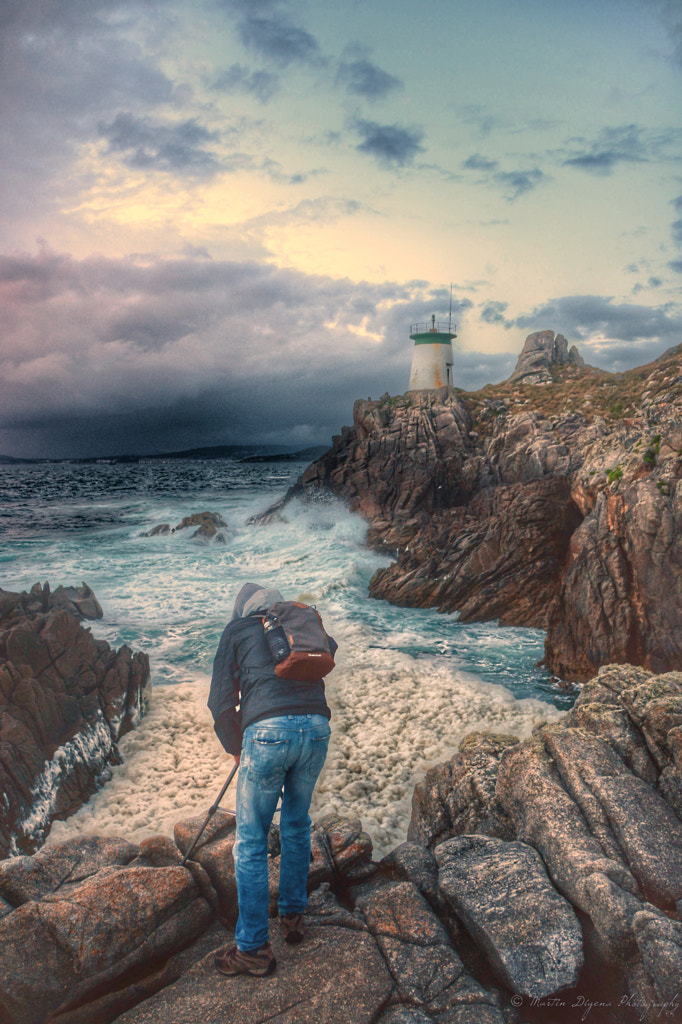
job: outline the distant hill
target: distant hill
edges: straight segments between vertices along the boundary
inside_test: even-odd
[[[152,460],[170,460],[193,459],[197,460],[228,459],[243,462],[288,461],[312,461],[320,457],[329,448],[327,443],[291,452],[291,446],[281,445],[226,445],[203,447],[171,452],[143,454],[105,455],[65,459],[37,459],[19,458],[0,455],[0,464],[16,464],[69,462],[77,464],[89,464],[102,463],[121,464]]]
[[[262,454],[249,456],[239,461],[245,462],[293,461],[313,461],[318,459],[329,450],[329,445],[317,445],[293,452],[278,454]]]

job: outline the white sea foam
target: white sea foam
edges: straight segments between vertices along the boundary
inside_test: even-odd
[[[207,812],[232,765],[214,735],[206,701],[213,655],[237,591],[248,580],[276,586],[288,597],[300,596],[317,605],[340,646],[338,667],[328,680],[328,698],[333,713],[331,750],[310,811],[315,818],[330,810],[361,819],[380,855],[405,838],[413,787],[429,766],[453,755],[463,734],[478,728],[526,736],[535,722],[559,718],[559,710],[533,696],[549,689],[548,677],[533,668],[542,652],[542,636],[536,631],[502,629],[490,623],[467,626],[432,611],[398,608],[367,598],[367,584],[375,569],[389,560],[363,547],[366,525],[338,502],[322,502],[306,507],[294,501],[286,510],[287,521],[264,527],[248,526],[249,515],[264,508],[286,488],[288,469],[269,481],[272,468],[191,463],[170,466],[71,468],[72,474],[90,474],[88,488],[105,475],[107,488],[98,492],[97,516],[116,526],[56,534],[46,532],[24,537],[0,554],[5,589],[28,589],[39,577],[54,583],[88,580],[104,608],[105,619],[89,628],[116,648],[125,643],[149,653],[154,687],[149,714],[119,744],[125,763],[112,769],[112,778],[69,822],[54,823],[49,842],[84,832],[140,838],[157,833],[171,835],[176,821]],[[230,525],[228,544],[197,545],[183,532],[148,538],[142,534],[159,522],[178,523],[186,514],[207,509],[220,513]],[[59,468],[42,512],[48,522],[55,507],[66,522],[75,509],[61,495]],[[35,487],[43,486],[50,473],[41,468]],[[134,491],[134,473],[143,481],[146,491]],[[227,793],[224,804],[233,807],[234,793]]]
[[[30,811],[18,824],[18,830],[26,836],[40,838],[50,821],[55,808],[60,787],[71,774],[81,765],[87,765],[96,777],[105,768],[112,746],[111,732],[101,713],[99,712],[93,724],[87,726],[69,741],[56,749],[51,759],[47,762],[31,790],[32,801]]]
[[[405,839],[414,785],[430,766],[451,756],[465,733],[477,729],[527,736],[537,721],[558,719],[560,711],[538,700],[515,700],[505,689],[454,673],[442,664],[386,650],[364,649],[357,644],[361,629],[329,618],[330,626],[341,640],[344,652],[326,686],[332,713],[332,738],[328,759],[314,796],[311,812],[314,819],[330,811],[359,818],[372,837],[377,855],[382,855]],[[172,835],[173,825],[183,818],[203,814],[214,800],[231,766],[231,760],[222,750],[213,732],[211,716],[205,706],[208,678],[155,689],[150,712],[137,729],[119,742],[125,764],[114,768],[111,781],[67,822],[55,823],[49,840],[53,842],[78,834],[123,835],[135,841],[156,833]],[[234,782],[222,805],[234,808]]]

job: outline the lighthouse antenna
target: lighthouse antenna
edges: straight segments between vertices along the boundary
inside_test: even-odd
[[[450,297],[449,320],[449,333],[451,333],[452,310],[452,283],[451,281],[450,290]]]

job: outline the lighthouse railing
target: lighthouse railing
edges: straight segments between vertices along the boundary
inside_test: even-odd
[[[426,333],[455,333],[456,325],[448,320],[444,320],[436,321],[433,320],[425,322],[417,323],[410,325],[410,335]]]

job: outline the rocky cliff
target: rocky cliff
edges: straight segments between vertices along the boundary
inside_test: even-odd
[[[121,762],[116,742],[134,725],[146,708],[149,667],[148,657],[123,646],[117,653],[80,625],[80,618],[100,618],[103,612],[90,588],[59,588],[51,593],[49,585],[36,584],[29,593],[12,593],[0,589],[0,827],[0,856],[30,852],[41,846],[53,820],[72,815],[106,778],[109,766]]]
[[[527,339],[525,351],[532,353],[532,376],[538,374],[538,353],[543,353],[542,372],[549,380],[530,384],[527,359],[509,381],[470,394],[445,388],[355,403],[352,427],[345,427],[326,454],[308,468],[288,497],[326,487],[370,520],[369,543],[395,554],[395,563],[374,575],[369,593],[399,605],[434,607],[469,621],[489,619],[547,630],[545,663],[555,674],[570,680],[587,680],[602,664],[630,662],[657,672],[682,667],[682,346],[674,348],[649,365],[616,376],[584,365],[577,354],[570,356],[564,339],[543,331]]]
[[[173,838],[156,835],[137,845],[120,838],[84,837],[0,862],[0,1023],[5,1024],[205,1024],[284,1022],[292,1024],[497,1024],[677,1024],[682,1014],[682,673],[653,676],[633,666],[611,666],[585,687],[573,710],[558,723],[539,727],[528,741],[472,733],[451,761],[433,768],[415,791],[409,839],[377,863],[372,858],[372,842],[359,823],[328,814],[313,826],[306,941],[287,947],[273,919],[270,931],[279,966],[273,980],[223,978],[213,967],[214,950],[232,942],[237,910],[233,854],[234,816],[218,810],[184,867],[182,860],[204,819],[179,822]],[[276,915],[280,841],[276,825],[269,836],[270,914]]]

